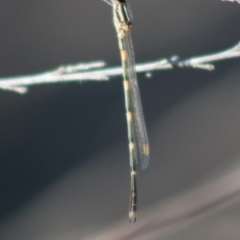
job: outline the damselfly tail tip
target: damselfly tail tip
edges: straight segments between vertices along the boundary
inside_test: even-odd
[[[135,223],[136,221],[136,212],[132,211],[130,211],[129,214],[129,220],[131,224]]]

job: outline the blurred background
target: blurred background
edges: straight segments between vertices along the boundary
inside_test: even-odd
[[[236,59],[216,63],[216,71],[210,72],[190,69],[153,72],[151,78],[138,74],[139,85],[150,144],[151,163],[145,171],[138,171],[138,219],[136,224],[130,225],[128,219],[129,189],[129,161],[122,78],[117,76],[108,82],[55,84],[30,87],[28,93],[22,96],[11,92],[0,91],[0,240],[36,240],[117,239],[212,240],[239,239],[240,201],[240,164],[240,81],[240,61]],[[120,59],[110,6],[100,0],[62,0],[34,1],[0,0],[0,77],[32,74],[53,69],[60,65],[99,60],[104,60],[110,66],[120,66]],[[216,0],[152,0],[146,1],[128,0],[134,16],[132,34],[137,64],[177,55],[184,58],[216,52],[231,47],[239,41],[240,5]]]

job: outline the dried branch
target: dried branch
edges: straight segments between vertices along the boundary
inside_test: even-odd
[[[223,1],[236,2],[240,4],[240,0],[220,0]]]
[[[13,91],[18,93],[23,94],[27,92],[27,87],[32,85],[47,84],[55,83],[88,81],[105,81],[114,76],[122,75],[122,67],[107,68],[103,68],[106,64],[103,62],[92,62],[90,63],[81,63],[73,65],[64,66],[60,66],[60,67],[51,71],[46,72],[34,75],[22,76],[16,77],[0,78],[0,89],[5,90]],[[217,53],[190,58],[185,60],[181,60],[177,55],[169,59],[165,58],[160,60],[139,64],[136,65],[136,71],[140,73],[141,72],[147,73],[158,70],[163,70],[176,68],[191,68],[207,70],[209,71],[214,70],[213,62],[225,60],[240,57],[240,42],[229,49]]]
[[[100,232],[95,233],[90,237],[83,239],[102,240],[108,239],[129,240],[161,239],[185,227],[195,223],[198,220],[205,218],[210,214],[213,214],[219,210],[225,208],[230,204],[239,201],[240,197],[240,188],[239,183],[240,169],[238,165],[236,167],[224,175],[209,182],[208,184],[193,188],[192,190],[172,198],[149,207],[145,209],[144,220],[139,220],[140,224],[135,228],[126,228],[126,220],[124,219],[105,229]]]

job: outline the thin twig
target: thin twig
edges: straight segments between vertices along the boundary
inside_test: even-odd
[[[113,225],[98,232],[94,232],[92,236],[82,239],[101,240],[112,239],[125,240],[166,239],[168,235],[180,230],[187,226],[189,226],[197,221],[217,212],[218,210],[223,209],[240,200],[240,188],[239,183],[240,177],[240,170],[239,166],[235,166],[232,170],[223,175],[211,180],[207,185],[195,186],[192,190],[173,197],[164,201],[160,201],[154,205],[148,206],[145,210],[142,210],[144,217],[140,224],[135,227],[137,228],[126,228],[126,223],[125,219],[121,220]]]
[[[92,62],[90,63],[81,63],[73,65],[62,66],[54,70],[38,74],[25,76],[2,78],[0,78],[0,89],[12,91],[22,94],[26,93],[28,89],[27,87],[33,85],[57,83],[69,82],[92,81],[104,81],[109,80],[109,78],[113,76],[117,76],[122,74],[122,67],[104,68],[105,64],[104,62]],[[158,70],[163,70],[176,68],[190,68],[207,70],[209,71],[214,70],[213,62],[225,60],[240,57],[240,42],[229,49],[217,53],[190,58],[185,60],[181,60],[177,55],[169,59],[165,58],[160,60],[139,64],[136,65],[136,71],[140,73],[141,72],[147,73]]]
[[[240,0],[220,0],[223,1],[236,2],[240,4]]]

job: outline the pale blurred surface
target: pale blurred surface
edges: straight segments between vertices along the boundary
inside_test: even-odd
[[[0,240],[48,240],[107,239],[220,240],[239,240],[240,203],[239,198],[240,182],[238,178],[240,169],[240,80],[239,59],[216,64],[216,71],[182,70],[155,72],[150,80],[141,73],[138,78],[151,149],[151,162],[147,170],[138,172],[138,219],[136,225],[130,225],[128,221],[129,177],[128,147],[122,84],[120,76],[107,83],[66,84],[32,87],[27,95],[21,96],[7,92],[0,92],[0,221]],[[105,60],[110,65],[119,65],[120,61],[110,7],[100,0],[84,1],[69,0],[29,1],[11,1],[0,1],[0,46],[1,76],[29,74],[47,70],[62,64],[99,60]],[[183,58],[223,50],[239,42],[240,5],[212,0],[179,1],[157,0],[142,1],[129,0],[134,17],[133,40],[137,62],[149,61],[178,54]],[[165,221],[180,216],[179,221]]]

